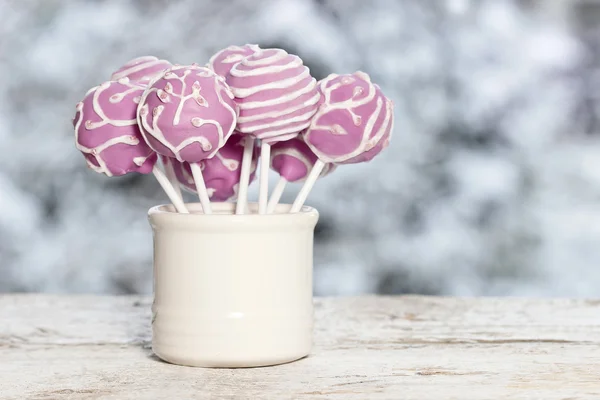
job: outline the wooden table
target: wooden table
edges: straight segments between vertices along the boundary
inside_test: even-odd
[[[311,356],[297,362],[275,367],[233,370],[229,369],[213,370],[168,365],[152,355],[150,341],[150,299],[145,297],[50,296],[46,295],[5,295],[0,297],[0,399],[185,399],[200,398],[283,399],[483,399],[491,398],[600,399],[600,300],[470,299],[423,297],[369,297],[316,299],[315,347]]]

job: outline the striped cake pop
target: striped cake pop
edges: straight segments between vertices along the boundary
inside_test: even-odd
[[[206,67],[193,66],[175,66],[166,71],[163,75],[152,81],[151,85],[145,90],[138,108],[138,121],[143,135],[150,147],[163,156],[174,158],[181,162],[189,162],[195,179],[204,213],[211,213],[209,197],[205,187],[199,162],[213,157],[225,143],[235,128],[237,117],[237,108],[233,100],[233,95],[224,80]]]
[[[89,90],[83,100],[76,107],[76,114],[73,121],[74,125],[77,150],[82,152],[90,168],[99,173],[103,173],[109,176],[118,176],[133,172],[145,174],[153,172],[171,199],[173,203],[180,212],[186,212],[185,207],[179,198],[174,195],[173,189],[164,175],[155,165],[157,161],[157,155],[146,143],[141,134],[136,121],[136,109],[145,88],[124,78],[117,81],[109,81]]]
[[[226,79],[231,88],[240,109],[237,129],[262,141],[261,152],[261,171],[259,197],[259,213],[266,214],[268,189],[268,173],[270,157],[270,144],[293,138],[310,124],[312,116],[316,113],[320,96],[316,87],[316,81],[310,74],[309,70],[298,56],[292,55],[280,49],[263,49],[234,65]]]
[[[251,44],[247,44],[242,46],[230,46],[221,50],[212,56],[209,61],[207,67],[216,73],[221,76],[226,77],[235,64],[254,54],[260,50],[259,46]],[[250,172],[250,164],[252,160],[252,155],[255,153],[253,140],[245,141],[244,155],[242,160],[240,181],[239,186],[239,200],[236,206],[236,214],[240,214],[244,212],[244,208],[247,202],[247,193],[248,189]]]

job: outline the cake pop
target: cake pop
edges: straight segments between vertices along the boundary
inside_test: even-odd
[[[131,81],[146,85],[154,78],[163,73],[172,66],[171,63],[165,60],[161,60],[154,56],[141,56],[133,59],[129,61],[111,75],[111,80],[118,80],[122,78],[127,78]]]
[[[260,49],[257,45],[249,44],[241,46],[230,46],[218,52],[211,57],[207,66],[221,76],[226,77],[234,65],[259,51]],[[249,183],[250,167],[254,151],[254,140],[246,140],[245,144],[241,167],[241,174],[239,186],[238,201],[236,207],[236,214],[242,214],[247,201],[247,192]]]
[[[259,214],[266,214],[268,190],[268,174],[270,158],[270,145],[276,142],[291,139],[310,124],[311,118],[315,114],[320,96],[316,87],[316,81],[310,74],[309,70],[298,56],[292,55],[280,49],[263,49],[244,59],[233,66],[226,78],[231,88],[240,109],[237,129],[241,132],[261,140],[261,170],[259,196]]]
[[[201,161],[200,163],[209,196],[212,201],[223,201],[234,200],[238,193],[240,176],[241,164],[244,151],[244,145],[248,137],[234,133],[227,142],[216,154],[213,158]],[[184,189],[194,192],[196,192],[196,188],[189,163],[182,163],[173,159],[164,160],[173,164],[176,177]],[[255,151],[251,161],[251,170],[250,181],[254,180],[258,156],[258,151]]]
[[[163,156],[174,158],[181,162],[189,162],[192,171],[204,213],[211,214],[210,203],[199,162],[213,157],[225,143],[235,128],[238,111],[233,99],[233,94],[223,79],[208,68],[192,65],[190,66],[174,66],[152,81],[144,92],[138,108],[138,122],[143,135],[150,147]]]
[[[332,74],[318,83],[322,97],[319,103],[319,108],[310,125],[303,134],[305,142],[319,158],[294,203],[291,212],[298,212],[306,199],[309,192],[326,163],[347,164],[365,162],[369,161],[383,150],[389,143],[393,126],[393,102],[386,98],[377,85],[373,84],[367,74],[359,71],[352,74],[340,75]]]
[[[159,182],[163,187],[176,208],[180,212],[188,212],[180,198],[175,195],[173,189],[160,169],[156,168],[157,155],[145,142],[136,123],[136,111],[140,98],[145,88],[124,78],[117,81],[109,81],[89,90],[83,100],[77,104],[75,117],[73,121],[75,132],[76,146],[83,154],[89,167],[99,173],[103,173],[109,176],[118,176],[133,172],[145,174],[153,172]]]
[[[300,135],[287,141],[275,143],[272,147],[271,152],[271,168],[279,174],[280,178],[272,193],[268,203],[267,213],[272,213],[277,205],[288,182],[301,182],[306,179],[318,158],[305,143]],[[327,163],[321,172],[320,177],[325,176],[333,171],[335,168],[334,164]]]

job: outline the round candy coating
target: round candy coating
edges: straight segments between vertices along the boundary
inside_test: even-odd
[[[318,158],[306,144],[300,135],[289,140],[276,143],[271,146],[271,168],[278,173],[289,182],[299,182],[305,180],[316,162]],[[334,164],[328,163],[324,168],[320,175],[322,177],[332,172],[335,168]]]
[[[231,88],[240,109],[240,114],[238,120],[238,130],[251,135],[268,143],[287,140],[295,136],[309,125],[311,120],[317,109],[320,96],[316,86],[316,81],[310,74],[309,70],[298,56],[292,55],[280,49],[263,49],[234,65],[226,79]]]
[[[142,133],[150,147],[163,156],[175,158],[181,162],[196,163],[214,156],[225,143],[234,130],[238,113],[231,91],[223,79],[207,68],[194,65],[190,66],[174,66],[152,82],[150,86],[145,90],[138,108],[138,120]]]
[[[76,146],[83,154],[90,168],[97,172],[112,176],[119,176],[131,172],[137,172],[145,174],[151,172],[157,160],[157,155],[144,141],[136,122],[136,110],[144,89],[143,87],[124,78],[118,81],[109,81],[89,90],[85,97],[76,107],[76,114],[73,122],[75,130]]]
[[[129,61],[111,75],[111,80],[118,80],[123,78],[127,78],[131,81],[146,84],[172,66],[171,63],[165,60],[161,60],[154,56],[140,56]]]
[[[352,74],[340,75],[333,74],[319,82],[319,87],[322,97],[319,103],[319,108],[310,125],[303,134],[305,141],[312,150],[322,161],[340,164],[345,164],[365,162],[370,160],[382,151],[389,143],[393,126],[393,102],[385,97],[378,86],[372,83],[369,76],[365,73],[359,71]]]
[[[210,59],[207,67],[222,77],[226,77],[227,75],[235,64],[254,54],[260,50],[259,45],[250,44],[246,44],[242,46],[233,45],[221,50],[213,55]]]
[[[237,196],[240,178],[241,166],[244,150],[244,141],[251,139],[243,135],[237,134],[233,134],[227,142],[216,154],[213,158],[201,161],[200,166],[210,199],[214,201],[226,201],[235,199]],[[163,162],[169,162],[173,165],[176,177],[182,186],[189,191],[196,192],[196,188],[189,163],[182,163],[176,160],[163,157]],[[252,160],[251,167],[250,183],[254,180],[257,162],[259,154],[258,148],[255,147]]]

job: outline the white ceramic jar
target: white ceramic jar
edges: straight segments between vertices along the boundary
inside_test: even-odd
[[[152,326],[152,344],[154,353],[163,360],[180,365],[207,367],[251,367],[273,365],[293,361],[308,355],[312,344],[313,305],[312,300],[313,237],[319,213],[310,207],[304,207],[299,213],[289,214],[290,205],[282,204],[271,215],[233,215],[235,203],[212,203],[213,215],[203,215],[199,204],[187,204],[191,214],[177,214],[171,206],[157,206],[148,211],[154,237],[154,296]],[[249,204],[250,210],[256,212],[257,204]]]

